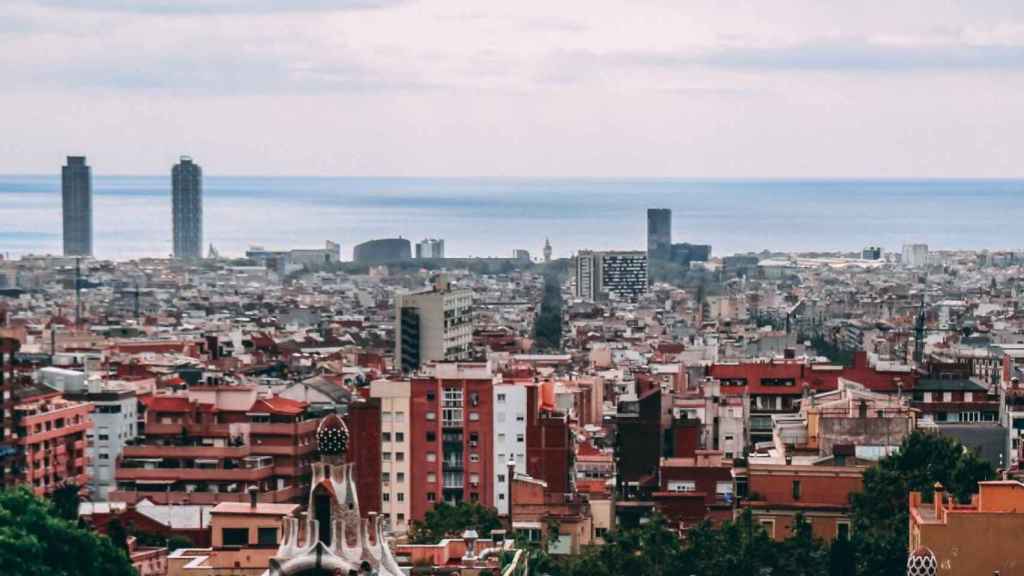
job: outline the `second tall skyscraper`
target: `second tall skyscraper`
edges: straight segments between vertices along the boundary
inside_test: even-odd
[[[203,241],[202,228],[203,215],[202,200],[202,171],[200,166],[194,163],[190,157],[182,156],[179,163],[172,168],[173,241],[175,258],[194,259],[201,258]]]

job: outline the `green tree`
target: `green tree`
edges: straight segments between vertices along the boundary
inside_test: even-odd
[[[588,549],[579,556],[567,560],[562,571],[566,576],[613,576],[626,575],[663,576],[694,573],[692,562],[683,553],[683,546],[676,533],[669,529],[664,519],[656,514],[650,521],[634,529],[618,530],[611,532],[606,536],[605,545]]]
[[[812,527],[802,514],[798,513],[794,521],[791,536],[779,545],[777,554],[781,573],[794,576],[818,576],[829,572],[829,552],[824,542],[813,536]]]
[[[996,474],[991,465],[953,439],[916,431],[904,440],[898,452],[883,459],[876,465],[865,471],[863,492],[853,496],[853,544],[857,560],[858,573],[875,576],[900,575],[905,573],[908,536],[908,496],[911,491],[920,491],[926,500],[932,499],[934,484],[939,483],[959,501],[967,501],[976,490],[978,481],[991,480]]]
[[[501,523],[496,510],[476,503],[463,503],[456,505],[441,503],[428,512],[422,522],[413,522],[410,531],[409,541],[414,544],[434,544],[445,538],[458,537],[466,530],[471,529],[475,530],[481,538],[487,538],[492,530],[500,528]]]
[[[0,572],[5,576],[134,576],[135,572],[126,553],[115,546],[107,537],[94,533],[59,515],[54,506],[32,494],[27,488],[0,491]]]
[[[79,515],[80,493],[80,487],[72,481],[61,484],[51,495],[50,500],[57,514],[62,518],[73,521],[77,520]]]
[[[534,338],[537,346],[540,350],[553,351],[561,349],[562,325],[562,305],[561,282],[560,276],[554,273],[546,273],[544,277],[544,290],[540,309],[534,320]]]

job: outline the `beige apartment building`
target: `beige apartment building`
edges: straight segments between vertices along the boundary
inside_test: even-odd
[[[410,487],[413,480],[410,476],[411,446],[409,419],[410,413],[411,383],[407,380],[379,380],[371,383],[371,397],[381,399],[381,469],[382,473],[381,512],[390,522],[391,529],[398,533],[407,532],[411,518],[410,500]]]

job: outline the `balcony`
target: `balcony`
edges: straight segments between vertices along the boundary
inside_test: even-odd
[[[115,478],[119,481],[155,481],[159,480],[176,481],[215,481],[254,482],[264,480],[274,476],[274,466],[266,466],[261,468],[237,468],[233,469],[213,468],[132,468],[118,467],[115,472]]]
[[[250,455],[252,447],[248,446],[235,447],[183,446],[144,445],[140,446],[125,446],[121,455],[125,458],[150,458],[191,459],[195,458],[208,459],[243,458]]]
[[[126,490],[114,490],[107,495],[110,501],[133,503],[146,499],[156,504],[173,504],[214,505],[221,502],[249,502],[249,495],[245,492],[193,492],[175,491],[157,492]],[[261,492],[259,496],[259,502],[278,503],[296,502],[308,492],[308,487],[294,485],[277,491]]]
[[[310,454],[316,450],[316,446],[312,443],[305,445],[279,445],[257,444],[251,447],[254,454],[264,455],[287,456],[296,456]]]
[[[319,424],[319,420],[304,420],[304,421],[288,423],[250,423],[250,434],[257,435],[286,435],[307,434],[315,432]]]

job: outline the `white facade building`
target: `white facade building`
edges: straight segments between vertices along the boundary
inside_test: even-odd
[[[453,362],[467,359],[472,338],[472,291],[453,289],[443,274],[436,279],[432,288],[425,291],[395,295],[395,367],[410,373],[426,362]]]
[[[517,472],[526,474],[526,422],[527,402],[526,387],[522,384],[510,384],[497,383],[493,388],[493,458],[495,478],[493,484],[493,501],[500,516],[508,514],[508,491],[507,464],[510,460],[515,462]]]
[[[64,395],[70,400],[93,403],[94,409],[90,416],[94,426],[87,433],[88,445],[86,449],[90,496],[94,502],[105,501],[110,491],[116,489],[115,468],[118,460],[126,443],[136,438],[138,430],[137,399],[135,390],[125,383],[102,382],[93,378],[88,384],[88,390]]]
[[[924,267],[928,265],[929,257],[929,248],[927,244],[904,244],[902,252],[902,262],[906,267],[915,268]]]

